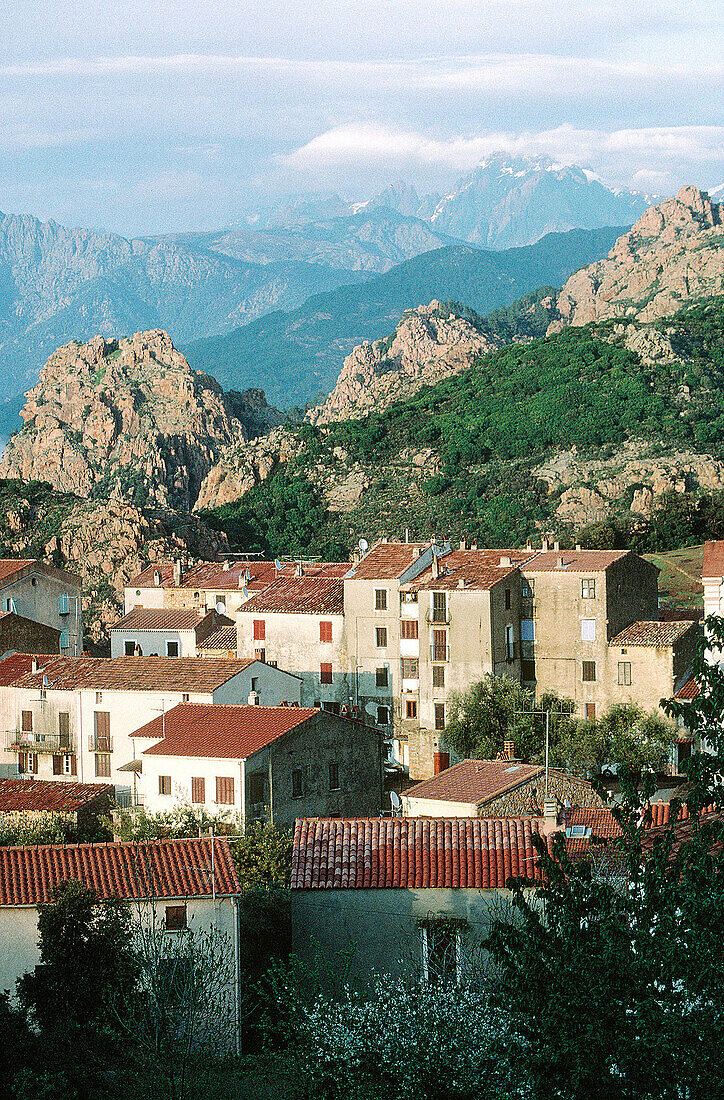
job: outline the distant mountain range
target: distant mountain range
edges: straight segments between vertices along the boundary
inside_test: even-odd
[[[224,336],[202,339],[182,348],[191,366],[214,376],[226,388],[243,389],[261,385],[272,404],[283,406],[308,402],[333,388],[344,359],[355,345],[390,334],[404,311],[435,299],[460,301],[482,315],[508,305],[535,288],[546,285],[558,287],[578,268],[606,255],[625,228],[608,228],[551,234],[529,247],[487,252],[467,246],[450,246],[420,255],[367,282],[316,295],[294,311],[268,314]]]

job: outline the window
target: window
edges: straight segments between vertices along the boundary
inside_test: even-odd
[[[506,643],[506,659],[510,661],[514,660],[515,652],[514,627],[509,623],[506,627],[505,637]]]
[[[505,592],[505,609],[510,611],[511,607],[511,589],[506,587]]]
[[[17,612],[17,607],[15,598],[9,597],[4,600],[4,611],[6,612],[13,613]]]
[[[632,684],[631,667],[631,662],[618,662],[618,684],[628,686]]]
[[[596,703],[585,703],[585,717],[590,720],[596,719]]]
[[[61,593],[58,598],[59,602],[59,615],[67,615],[69,612],[69,597],[67,593]]]
[[[182,905],[165,906],[165,925],[166,931],[183,931],[187,926],[187,906],[183,903]]]
[[[441,664],[438,665],[433,665],[432,672],[432,686],[435,688],[445,688],[445,666]]]
[[[582,678],[583,682],[596,682],[596,662],[592,661],[582,661]]]
[[[201,804],[205,802],[205,777],[192,777],[191,782],[191,802],[195,804]]]
[[[18,756],[18,770],[19,774],[38,774],[38,755],[35,753],[25,753],[21,752]]]
[[[522,598],[525,600],[530,600],[534,599],[535,583],[533,578],[522,581],[521,592]]]
[[[415,619],[402,619],[400,625],[400,635],[402,639],[411,640],[418,639],[418,621]]]
[[[110,777],[111,773],[111,757],[109,753],[95,753],[95,773],[96,777]],[[170,777],[169,779],[169,794],[170,792]]]
[[[419,660],[416,658],[403,658],[401,663],[402,665],[402,679],[419,679]]]
[[[389,723],[389,708],[386,706],[378,706],[377,711],[377,724],[381,726],[387,726]]]
[[[595,578],[582,578],[581,583],[581,597],[584,599],[596,599],[596,583]]]
[[[447,592],[433,592],[432,619],[435,622],[447,622]]]
[[[536,677],[535,670],[535,660],[522,660],[522,681],[535,681]]]
[[[66,749],[70,748],[70,739],[69,712],[59,712],[58,717],[59,745],[61,749]]]
[[[434,712],[435,730],[444,730],[445,726],[445,703],[434,703]]]
[[[110,712],[94,711],[94,751],[111,752],[110,726]]]
[[[133,656],[135,651],[135,641],[127,639],[124,642],[124,656]]]
[[[166,775],[159,775],[158,780],[158,789],[159,795],[166,796],[171,796],[171,777]]]
[[[535,621],[532,619],[523,619],[521,622],[521,640],[524,642],[535,642]]]
[[[177,658],[179,655],[179,645],[178,641],[167,641],[166,646],[166,653],[167,657],[172,658]]]
[[[226,597],[222,594],[217,594],[215,597],[215,605],[217,612],[222,613],[226,613]]]
[[[265,641],[265,620],[253,620],[253,639],[256,641]]]
[[[74,754],[63,754],[62,759],[62,770],[64,775],[76,775],[77,771],[76,758]]]
[[[265,777],[263,772],[251,774],[248,778],[248,798],[250,803],[256,805],[263,803],[265,796]]]
[[[581,619],[581,641],[596,641],[596,619]]]
[[[256,648],[254,652],[255,659],[261,662],[265,662],[266,652],[265,648]]]
[[[405,717],[409,720],[413,720],[417,719],[418,707],[417,699],[408,698],[406,701],[406,712]]]
[[[320,643],[331,643],[333,639],[332,637],[333,623],[330,621],[320,621],[319,626],[319,635]]]
[[[376,640],[376,648],[387,648],[387,627],[377,627],[375,632]]]
[[[95,696],[95,700],[96,704],[98,704],[102,703],[102,692],[100,691],[96,691]]]
[[[59,641],[59,647],[61,651],[64,650],[69,649],[70,645],[70,636],[69,631],[66,629],[61,631]]]
[[[333,675],[332,664],[327,662],[322,662],[320,665],[320,682],[323,684],[333,684]]]
[[[59,775],[63,773],[63,759],[62,755],[58,754],[54,754],[52,760],[52,767],[53,775]]]
[[[291,776],[292,780],[292,798],[301,798],[303,795],[304,784],[303,779],[303,769],[297,768],[292,770]]]
[[[182,693],[182,703],[187,704],[189,703],[190,697],[189,693]],[[253,688],[253,680],[252,682],[252,690]]]
[[[433,662],[442,662],[448,660],[447,635],[446,631],[437,629],[432,631],[433,639],[431,650],[431,658]]]
[[[431,982],[459,982],[460,975],[461,938],[464,922],[445,920],[430,920],[425,922],[421,930],[422,946],[422,971],[424,980]]]
[[[328,767],[329,787],[329,791],[336,791],[340,789],[340,767],[339,763],[330,763]]]
[[[388,607],[388,594],[387,589],[375,589],[375,610],[382,611],[386,611]]]
[[[33,732],[33,715],[32,711],[23,710],[21,716],[21,728],[23,732]]]
[[[234,781],[233,777],[216,777],[216,802],[219,804],[234,804]]]
[[[376,668],[376,688],[386,688],[388,685],[388,670],[386,666]]]

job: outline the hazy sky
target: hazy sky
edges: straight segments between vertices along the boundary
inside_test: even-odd
[[[133,234],[215,227],[232,221],[244,208],[286,192],[332,189],[360,199],[399,176],[421,187],[443,189],[493,150],[539,153],[594,169],[609,182],[667,194],[689,181],[708,188],[724,183],[723,44],[721,6],[712,0],[484,0],[332,0],[135,0],[18,0],[0,9],[0,209]]]

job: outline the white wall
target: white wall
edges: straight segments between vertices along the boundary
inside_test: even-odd
[[[478,817],[476,804],[454,801],[446,801],[435,799],[416,798],[402,794],[402,799],[405,816],[418,817],[440,817],[447,818]]]
[[[301,701],[306,707],[327,702],[352,703],[350,668],[344,637],[344,620],[343,615],[247,612],[242,609],[235,614],[237,629],[237,652],[240,657],[252,656],[257,649],[265,649],[265,661],[275,661],[279,667],[302,677],[303,683]],[[332,643],[320,643],[320,625],[322,621],[332,623]],[[321,684],[320,664],[332,663],[332,684]],[[265,622],[265,640],[255,640],[253,636],[253,624],[257,619]]]
[[[195,630],[128,630],[111,628],[110,632],[111,646],[111,658],[126,656],[124,642],[127,640],[139,645],[143,656],[156,655],[163,657],[167,656],[167,641],[176,642],[178,646],[178,657],[193,657],[197,655]]]
[[[238,816],[240,822],[242,814],[242,787],[244,780],[244,762],[238,759],[226,758],[163,756],[155,755],[142,755],[143,765],[144,804],[151,814],[169,810],[180,804],[191,804],[191,778],[196,777],[205,779],[205,798],[204,807],[212,816],[228,810]],[[234,804],[216,803],[216,777],[225,777],[234,779]],[[159,778],[171,775],[171,795],[159,795]],[[152,742],[144,742],[144,749]]]

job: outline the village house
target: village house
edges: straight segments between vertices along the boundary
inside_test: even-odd
[[[181,703],[247,703],[250,696],[269,705],[300,702],[300,679],[252,659],[209,660],[204,658],[127,657],[109,658],[39,658],[19,676],[14,666],[6,672],[14,680],[0,692],[6,763],[15,760],[14,775],[42,778],[64,776],[84,782],[113,783],[119,805],[139,801],[141,788],[130,735],[138,728]],[[5,663],[0,661],[0,682]]]
[[[199,657],[207,640],[220,629],[233,628],[233,620],[213,609],[207,612],[194,609],[136,608],[127,614],[110,628],[111,657],[130,656]],[[230,655],[236,657],[236,647]]]
[[[220,658],[233,657],[237,655],[237,630],[236,625],[232,625],[217,628],[213,633],[206,637],[198,644],[197,655],[208,658]]]
[[[160,937],[208,935],[213,928],[224,944],[228,962],[228,977],[223,976],[224,989],[220,990],[235,1022],[229,1048],[238,1052],[239,1016],[238,980],[234,961],[238,956],[239,928],[238,897],[240,889],[227,839],[202,839],[155,840],[151,842],[37,846],[20,848],[0,847],[0,977],[0,989],[14,993],[18,979],[39,965],[38,932],[39,907],[52,901],[55,887],[68,880],[74,880],[93,890],[99,899],[115,897],[131,907],[136,926]]]
[[[381,802],[381,768],[378,730],[316,708],[280,706],[203,706],[181,705],[136,730],[133,736],[135,758],[142,761],[145,804],[151,812],[166,810],[180,802],[207,809],[212,815],[227,810],[243,822],[257,819],[291,827],[297,815],[310,814],[337,816],[353,813],[379,813]]]
[[[17,818],[30,819],[52,815],[59,815],[66,821],[90,833],[99,827],[99,818],[110,817],[114,804],[114,787],[110,785],[77,783],[17,778],[0,779],[0,818]]]
[[[512,876],[539,883],[538,856],[531,839],[537,834],[545,834],[548,827],[540,818],[482,818],[448,819],[396,817],[392,818],[298,820],[295,827],[291,883],[293,951],[310,972],[318,968],[322,982],[332,988],[343,965],[351,985],[363,989],[371,984],[376,974],[412,980],[446,977],[463,983],[484,962],[482,944],[493,919],[508,907],[510,895],[506,885]]]
[[[0,654],[17,653],[37,653],[60,654],[63,631],[57,628],[10,611],[0,612]]]
[[[72,656],[83,653],[83,639],[82,580],[80,576],[47,564],[36,559],[0,559],[0,612],[52,628],[58,635],[58,642],[48,647],[48,652],[59,652]],[[3,629],[15,633],[18,639],[26,638],[18,646],[10,642],[1,652],[11,649],[30,651],[45,648],[53,640],[50,635],[41,633],[37,638],[41,645],[32,646],[29,627],[16,620],[5,624]]]

